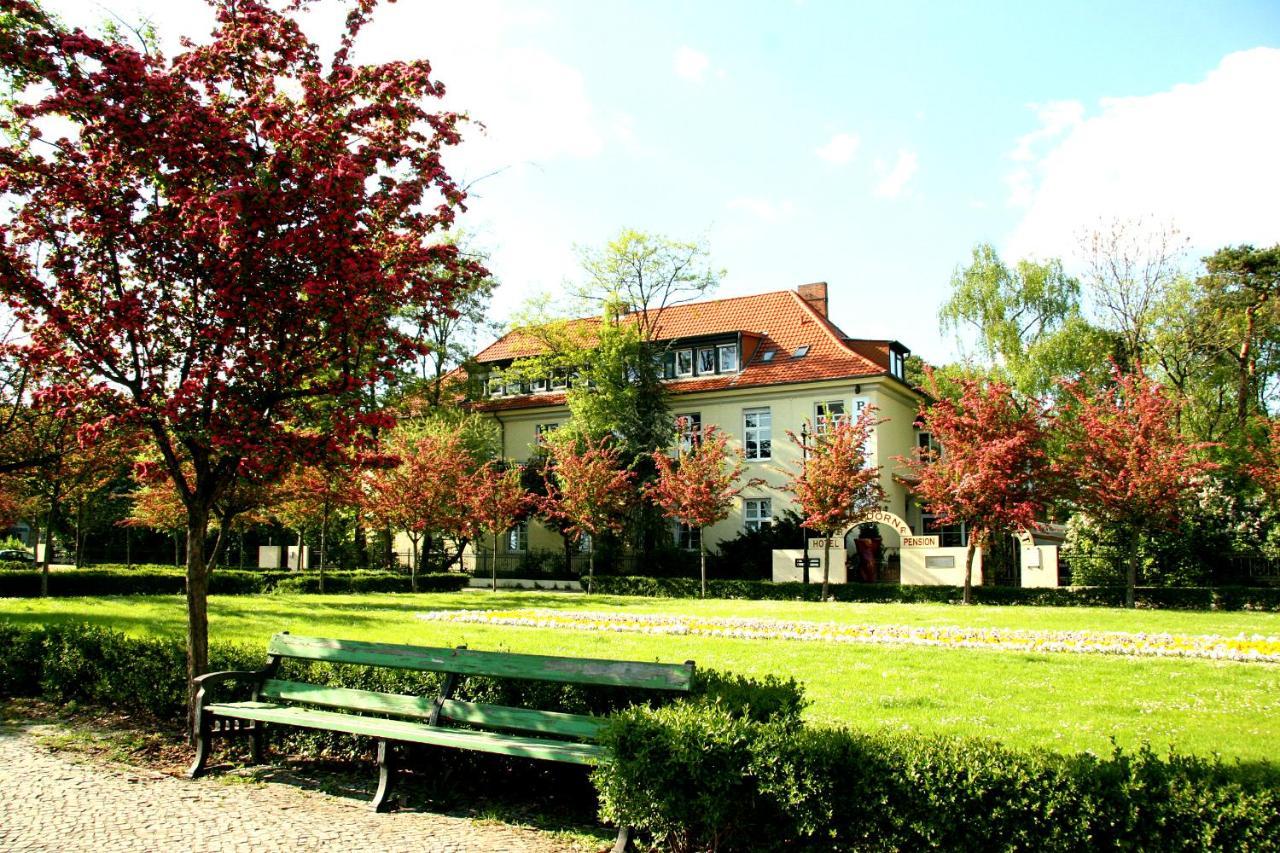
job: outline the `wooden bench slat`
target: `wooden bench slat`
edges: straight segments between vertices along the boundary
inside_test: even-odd
[[[419,743],[576,764],[593,764],[607,752],[599,745],[556,741],[513,735],[503,735],[471,730],[438,728],[408,721],[359,716],[292,706],[282,706],[267,702],[211,703],[205,709],[220,716],[334,731],[404,742]]]
[[[268,654],[286,657],[415,670],[559,682],[687,691],[691,689],[694,667],[692,663],[676,664],[573,658],[388,644],[276,634],[268,644]]]
[[[607,720],[594,716],[517,708],[449,699],[443,702],[440,717],[454,721],[476,725],[590,739],[596,739]]]
[[[278,699],[315,705],[422,719],[428,719],[434,711],[435,696],[415,696],[378,692],[359,689],[334,687],[281,680],[265,680],[258,696],[269,699]]]

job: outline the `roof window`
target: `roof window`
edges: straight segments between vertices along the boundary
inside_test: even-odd
[[[808,354],[811,345],[805,344],[796,348],[792,355],[793,358],[801,358]]]
[[[762,362],[771,362],[775,356],[777,350],[768,350],[762,354],[761,359]]]

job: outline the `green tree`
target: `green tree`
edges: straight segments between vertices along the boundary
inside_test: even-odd
[[[1058,377],[1084,375],[1104,364],[1114,345],[1108,335],[1085,320],[1080,305],[1081,286],[1078,280],[1066,274],[1058,259],[1041,262],[1022,259],[1011,267],[1002,260],[992,245],[983,243],[974,247],[970,265],[957,269],[952,278],[951,295],[938,314],[943,333],[970,333],[974,340],[974,355],[992,376],[1008,383],[1025,396],[1042,396],[1053,388]],[[974,370],[960,371],[973,377]]]

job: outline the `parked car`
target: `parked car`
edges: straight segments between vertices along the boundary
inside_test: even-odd
[[[17,549],[0,550],[0,562],[21,562],[34,563],[34,556],[28,551]]]

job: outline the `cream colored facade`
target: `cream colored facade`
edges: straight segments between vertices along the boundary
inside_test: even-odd
[[[903,468],[893,457],[909,457],[916,444],[915,418],[920,397],[899,380],[886,375],[851,379],[828,380],[680,394],[678,381],[670,383],[669,406],[674,417],[697,413],[702,426],[714,425],[729,435],[731,446],[744,451],[745,416],[750,412],[768,411],[771,423],[769,459],[746,460],[743,480],[760,479],[766,483],[743,491],[728,519],[703,531],[709,550],[721,541],[735,537],[746,528],[745,502],[766,497],[771,500],[771,516],[776,518],[795,506],[784,485],[801,464],[802,449],[787,436],[789,431],[799,436],[806,419],[815,423],[819,404],[841,401],[845,412],[856,416],[862,406],[872,405],[883,420],[874,430],[874,464],[881,467],[882,484],[888,497],[887,509],[905,519],[918,534],[921,529],[920,515],[902,483],[893,476]],[[569,412],[563,404],[489,413],[499,421],[505,457],[522,463],[536,452],[538,427],[565,424]],[[527,550],[563,551],[561,536],[533,521],[528,526]],[[885,547],[896,548],[900,544],[897,532],[882,524],[881,531]],[[499,546],[500,553],[510,553],[505,536]]]

